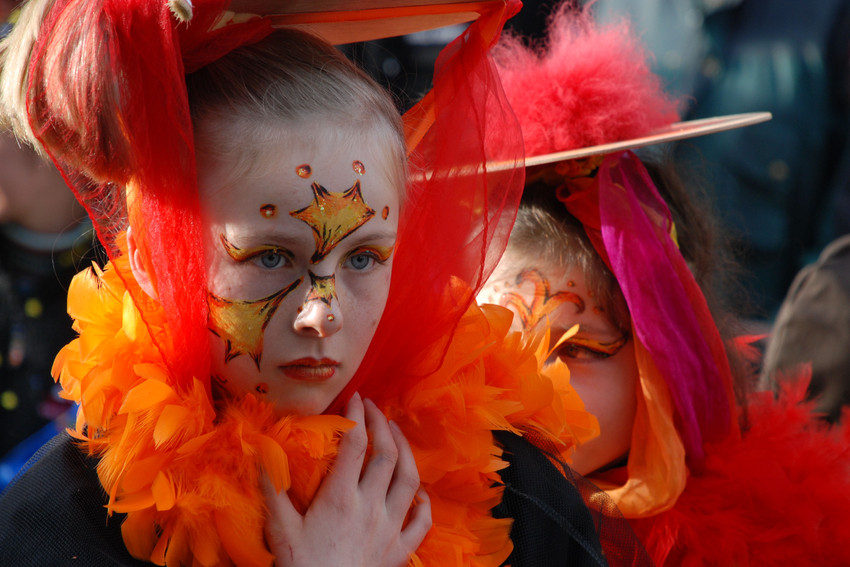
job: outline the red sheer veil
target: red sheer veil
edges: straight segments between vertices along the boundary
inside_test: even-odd
[[[165,332],[153,338],[165,356],[173,385],[189,389],[195,376],[209,388],[209,357],[205,274],[200,242],[200,219],[193,133],[184,74],[210,63],[234,49],[258,41],[274,31],[270,18],[228,19],[229,0],[196,0],[192,3],[140,0],[57,0],[51,4],[33,43],[26,85],[27,128],[55,162],[89,214],[111,259],[121,256],[127,217],[144,256],[148,259],[158,298],[168,319]],[[359,372],[328,410],[337,411],[356,389],[375,398],[414,377],[404,375],[405,363],[425,346],[447,338],[503,251],[521,193],[524,177],[521,133],[500,86],[498,75],[487,53],[506,20],[520,8],[519,0],[468,2],[464,7],[480,16],[438,58],[432,92],[406,116],[413,173],[394,259],[394,270],[387,308]],[[106,61],[112,72],[108,77],[73,67],[83,54]],[[127,286],[143,318],[150,299],[135,284]],[[491,173],[483,164],[495,161],[517,165]],[[447,302],[449,285],[467,289]],[[118,268],[121,278],[130,283],[133,275]],[[191,15],[171,7],[191,6]],[[94,19],[95,25],[76,25]]]

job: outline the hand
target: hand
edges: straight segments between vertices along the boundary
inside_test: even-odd
[[[334,466],[320,487],[315,498],[303,516],[296,511],[285,491],[277,495],[269,480],[265,482],[266,499],[269,509],[266,531],[267,542],[278,566],[369,566],[396,567],[406,565],[412,552],[418,548],[431,526],[430,500],[420,485],[418,470],[408,442],[395,423],[388,423],[384,415],[370,400],[364,401],[355,393],[347,407],[345,416],[357,425],[342,437]],[[364,465],[370,435],[373,448],[372,454]],[[409,510],[408,522],[404,524]]]

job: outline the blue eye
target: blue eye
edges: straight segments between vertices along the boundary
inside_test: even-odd
[[[358,270],[364,270],[370,267],[374,264],[375,260],[374,256],[370,254],[366,253],[361,253],[350,256],[348,259],[348,263],[353,269]]]
[[[269,250],[264,252],[256,257],[260,265],[265,268],[272,269],[280,267],[285,263],[286,257],[276,250]]]

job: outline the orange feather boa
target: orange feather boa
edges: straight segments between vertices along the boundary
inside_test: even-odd
[[[205,377],[196,377],[191,388],[180,389],[169,375],[167,364],[171,354],[162,314],[153,301],[138,310],[126,288],[137,284],[118,275],[129,273],[123,256],[115,261],[119,269],[90,270],[77,275],[69,291],[69,310],[80,336],[61,351],[53,367],[67,397],[80,405],[75,436],[88,452],[99,457],[98,476],[109,497],[108,511],[128,514],[121,530],[130,554],[161,565],[270,565],[274,561],[262,538],[266,511],[259,484],[264,472],[279,489],[286,489],[300,511],[307,508],[334,459],[340,437],[353,423],[337,415],[276,417],[270,406],[251,394],[213,406]],[[499,565],[511,551],[510,520],[493,518],[490,511],[502,498],[497,471],[505,466],[491,430],[536,431],[568,453],[573,446],[598,434],[598,426],[570,386],[565,365],[542,368],[549,339],[528,345],[516,334],[509,334],[511,312],[497,306],[471,307],[462,319],[447,353],[440,349],[413,364],[433,364],[434,356],[444,356],[440,367],[395,399],[383,401],[381,409],[402,428],[411,444],[423,484],[432,501],[433,527],[411,561],[412,565]]]

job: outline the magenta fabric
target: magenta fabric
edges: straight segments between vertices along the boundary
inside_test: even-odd
[[[559,197],[571,213],[582,222],[593,244],[611,269],[621,288],[628,306],[637,338],[645,347],[669,387],[676,410],[678,426],[692,467],[699,467],[705,457],[703,444],[708,441],[718,441],[728,435],[734,419],[731,372],[723,343],[701,291],[671,235],[673,223],[668,209],[638,157],[632,151],[608,156],[600,167],[593,183],[568,184],[559,190]]]

